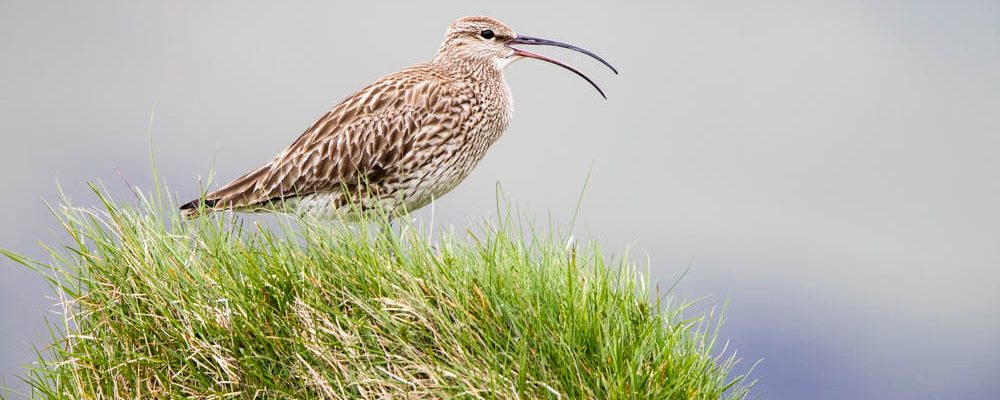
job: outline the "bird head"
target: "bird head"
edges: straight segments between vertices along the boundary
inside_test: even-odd
[[[617,74],[617,70],[606,61],[590,51],[568,44],[551,40],[515,34],[514,30],[501,22],[489,17],[474,16],[460,18],[449,26],[436,60],[442,60],[465,63],[473,65],[484,65],[501,70],[513,62],[522,58],[534,58],[554,64],[573,72],[587,81],[605,98],[603,91],[588,77],[576,69],[558,60],[515,47],[515,45],[544,45],[560,47],[580,52],[598,60]]]

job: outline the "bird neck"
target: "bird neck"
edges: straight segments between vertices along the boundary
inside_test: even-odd
[[[439,53],[432,62],[440,67],[454,77],[464,80],[474,82],[503,82],[502,66],[486,59],[474,59],[454,57],[446,53]]]

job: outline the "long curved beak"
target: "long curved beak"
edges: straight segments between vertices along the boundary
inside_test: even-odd
[[[603,98],[608,99],[601,88],[588,77],[581,72],[570,66],[558,60],[520,49],[511,46],[516,44],[531,45],[546,45],[560,47],[576,51],[587,55],[597,60],[609,68],[616,74],[619,72],[609,63],[602,58],[591,52],[582,48],[564,43],[551,40],[531,37],[518,35],[518,36],[507,42],[507,46],[513,50],[515,56],[533,58],[555,64],[573,72],[584,79],[589,83],[600,93]]]

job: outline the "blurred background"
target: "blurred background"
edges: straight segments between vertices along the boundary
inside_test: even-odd
[[[540,61],[521,61],[506,71],[516,104],[514,123],[468,180],[436,204],[436,222],[461,228],[493,212],[497,181],[535,217],[568,222],[591,169],[577,233],[601,239],[610,254],[631,245],[634,255],[648,255],[655,279],[668,286],[689,269],[675,293],[690,298],[710,296],[705,305],[730,303],[721,336],[743,359],[741,371],[763,358],[754,374],[764,399],[996,399],[1000,387],[1000,157],[1000,1],[766,1],[546,2],[512,0],[473,5],[466,1],[426,2],[92,2],[0,1],[0,179],[0,246],[46,259],[37,242],[53,243],[59,229],[40,199],[55,200],[57,180],[78,205],[96,204],[84,182],[101,179],[120,199],[128,199],[125,181],[151,189],[148,149],[151,131],[161,174],[184,201],[197,196],[199,181],[215,167],[218,183],[236,177],[273,156],[340,99],[385,74],[432,57],[448,24],[458,16],[482,14],[496,17],[523,34],[566,41],[597,52],[621,69],[618,77],[584,56],[554,48],[536,48],[581,68],[607,90],[607,102],[576,76]],[[3,259],[0,270],[0,376],[12,389],[26,389],[16,377],[48,337],[43,318],[53,316],[49,291],[38,275]]]

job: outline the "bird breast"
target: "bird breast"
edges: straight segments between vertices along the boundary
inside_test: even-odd
[[[412,185],[405,185],[403,198],[406,208],[412,210],[423,206],[453,189],[468,176],[483,158],[488,150],[499,138],[507,128],[512,117],[512,100],[510,90],[501,76],[491,79],[462,80],[456,83],[455,95],[451,109],[461,116],[459,124],[451,128],[423,127],[427,131],[437,131],[436,135],[415,151],[422,154],[409,175],[412,179],[405,180]]]

